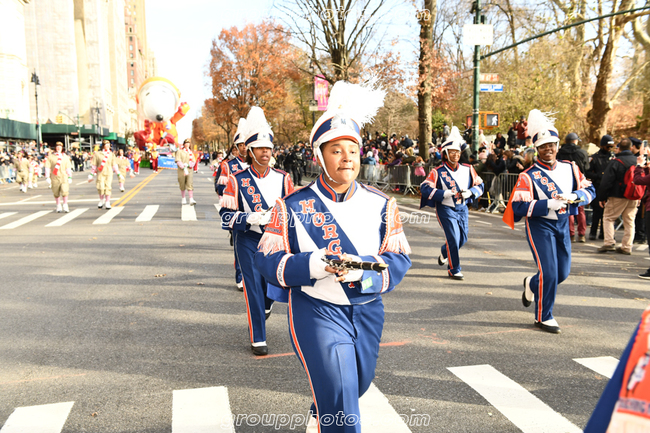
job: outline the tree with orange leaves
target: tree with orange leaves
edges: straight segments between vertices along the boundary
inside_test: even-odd
[[[238,119],[246,116],[253,105],[263,107],[270,122],[274,123],[287,99],[287,89],[290,83],[298,81],[300,77],[298,69],[293,66],[295,53],[290,46],[287,34],[282,27],[270,21],[264,21],[259,24],[248,24],[240,29],[236,27],[222,30],[218,37],[213,40],[208,74],[211,79],[213,98],[206,101],[206,107],[218,125],[231,137],[235,130]]]

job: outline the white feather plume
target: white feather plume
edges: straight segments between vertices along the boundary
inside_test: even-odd
[[[465,141],[462,137],[457,126],[453,126],[450,133],[445,142],[445,143],[452,142],[460,144],[465,143]]]
[[[238,124],[237,130],[235,136],[240,135],[239,141],[243,141],[245,140],[246,132],[246,119],[244,118],[240,118]]]
[[[527,121],[527,126],[529,134],[531,137],[540,132],[541,131],[555,130],[554,123],[557,120],[551,116],[555,113],[544,113],[537,109],[532,109],[529,114]]]
[[[353,84],[343,81],[336,82],[332,88],[329,99],[327,112],[331,114],[337,112],[342,112],[354,120],[361,128],[365,124],[372,121],[380,108],[383,106],[386,91],[378,87],[376,77],[363,84]]]
[[[272,134],[271,126],[269,124],[266,119],[263,109],[256,106],[251,108],[245,120],[245,134],[244,134],[247,139],[256,134],[261,134],[263,133]],[[241,120],[240,123],[241,126]]]

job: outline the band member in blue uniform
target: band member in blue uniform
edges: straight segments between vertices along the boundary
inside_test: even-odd
[[[468,235],[468,205],[483,194],[483,182],[471,165],[459,163],[464,142],[457,127],[453,127],[447,140],[442,146],[442,154],[443,164],[433,169],[425,181],[420,185],[421,195],[420,209],[426,206],[435,207],[436,215],[445,235],[445,244],[442,245],[438,263],[441,266],[447,265],[448,274],[450,278],[460,280],[464,278],[461,269],[459,257],[459,250],[466,243]]]
[[[374,115],[383,102],[384,92],[339,81],[332,88],[328,109],[312,128],[310,141],[322,172],[315,182],[276,202],[271,219],[255,256],[256,265],[275,290],[272,294],[275,299],[289,301],[288,318],[291,338],[295,351],[307,374],[314,401],[308,432],[360,432],[359,415],[359,397],[365,393],[374,377],[384,319],[382,294],[391,291],[403,278],[411,265],[409,257],[410,249],[402,228],[395,200],[372,187],[356,183],[360,167],[360,126]],[[388,268],[380,272],[363,270],[337,270],[324,262],[323,257],[389,264]]]
[[[220,198],[221,198],[228,182],[229,175],[248,168],[249,164],[245,161],[246,155],[245,133],[246,119],[240,117],[237,130],[234,139],[234,146],[236,146],[237,155],[232,158],[226,158],[221,164],[217,170],[216,177],[215,189]],[[243,291],[242,275],[236,254],[234,264],[235,272],[236,286],[238,290]],[[230,233],[230,242],[233,246],[232,234],[232,230]]]
[[[573,162],[556,161],[559,138],[557,129],[553,126],[553,120],[538,110],[532,110],[528,117],[528,129],[538,153],[538,159],[531,167],[520,174],[516,185],[511,194],[503,220],[514,230],[514,222],[525,218],[527,239],[538,269],[537,273],[524,279],[524,291],[522,295],[522,303],[526,308],[535,300],[535,325],[545,331],[552,333],[561,333],[560,327],[552,314],[558,286],[569,276],[571,261],[571,246],[568,222],[570,215],[576,215],[578,207],[589,204],[595,196],[595,189]]]
[[[244,291],[252,351],[256,355],[268,355],[266,339],[265,320],[270,313],[273,301],[267,297],[267,283],[254,264],[253,258],[262,235],[271,215],[271,209],[276,200],[294,191],[290,176],[286,173],[269,167],[273,148],[273,135],[261,108],[253,107],[247,116],[245,140],[249,168],[230,175],[221,200],[222,229],[232,230],[235,254],[242,270]]]

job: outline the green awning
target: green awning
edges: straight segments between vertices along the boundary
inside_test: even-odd
[[[35,124],[16,121],[8,119],[0,119],[0,138],[31,140],[37,140],[38,137]]]
[[[117,140],[117,134],[114,132],[112,132],[107,135],[102,137],[102,139],[107,140],[111,140],[113,141]]]

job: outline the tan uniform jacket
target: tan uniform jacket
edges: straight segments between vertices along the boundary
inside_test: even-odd
[[[51,187],[53,194],[55,198],[61,196],[66,197],[69,193],[68,173],[71,172],[71,163],[70,159],[66,154],[62,154],[61,163],[59,167],[58,173],[54,175],[54,169],[58,160],[58,154],[52,153],[45,159],[45,167],[49,169],[50,173]]]
[[[130,171],[130,163],[129,159],[125,157],[121,157],[117,156],[116,159],[117,164],[119,172],[121,175],[123,180],[126,176],[126,172]]]
[[[29,171],[29,161],[25,158],[20,159],[20,160],[16,158],[14,161],[14,166],[16,170],[16,183],[25,183],[28,181]]]
[[[116,157],[111,151],[108,156],[107,161],[103,168],[101,173],[97,171],[97,177],[108,177],[112,178],[113,169],[116,162]],[[100,167],[104,158],[104,151],[96,151],[94,154],[92,164],[94,166],[99,170]]]
[[[175,156],[175,163],[182,162],[186,166],[182,169],[178,168],[178,176],[179,186],[181,191],[188,190],[190,191],[193,190],[193,166],[195,161],[193,153],[190,151],[186,151],[181,148],[176,151]],[[192,159],[190,163],[190,155]]]

